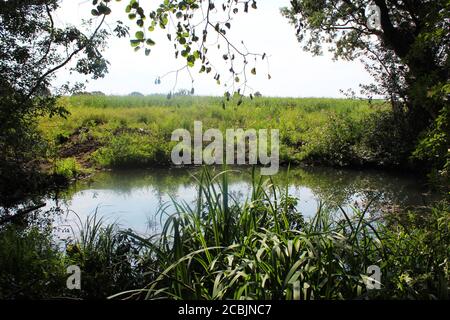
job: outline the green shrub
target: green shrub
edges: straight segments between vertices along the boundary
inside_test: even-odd
[[[328,118],[324,125],[313,129],[304,135],[305,142],[301,152],[303,160],[311,161],[315,163],[322,163],[337,166],[348,166],[352,165],[365,166],[396,167],[407,163],[415,142],[410,140],[411,133],[407,128],[406,122],[390,111],[379,111],[368,114],[356,119],[348,113],[334,114]]]
[[[117,168],[138,167],[143,167],[147,166],[169,164],[170,162],[170,149],[171,144],[167,144],[167,142],[161,141],[159,137],[152,136],[144,134],[124,133],[112,137],[108,144],[98,150],[93,154],[93,158],[100,166]]]
[[[108,122],[108,119],[106,115],[104,114],[92,114],[94,115],[90,115],[82,120],[81,126],[84,127],[93,127],[105,124]]]
[[[440,180],[448,185],[448,181],[450,178],[450,107],[447,106],[441,110],[441,112],[429,130],[425,131],[421,136],[418,144],[413,154],[413,159],[424,162],[428,167],[435,174],[436,178]]]
[[[147,239],[129,232],[153,253],[159,266],[148,270],[154,279],[142,288],[118,294],[113,297],[143,297],[149,299],[171,298],[182,299],[364,299],[372,298],[393,299],[448,299],[450,282],[449,266],[450,246],[450,213],[448,202],[434,208],[429,216],[410,213],[406,217],[381,219],[370,219],[366,210],[354,210],[351,214],[343,210],[341,215],[332,214],[321,205],[313,219],[304,221],[285,189],[274,186],[271,180],[263,181],[254,179],[250,198],[245,203],[237,203],[228,192],[228,182],[226,172],[213,177],[205,171],[199,179],[198,200],[194,205],[174,202],[172,213],[165,207],[161,213],[168,216],[160,237]],[[379,265],[382,273],[382,290],[368,291],[366,285],[366,270],[369,265]]]
[[[355,146],[361,137],[361,127],[360,123],[354,120],[347,112],[343,114],[333,114],[329,116],[324,126],[314,129],[306,135],[305,147],[302,151],[304,159],[315,162],[320,163],[341,166],[346,166],[360,162],[359,161]]]
[[[379,166],[390,167],[402,165],[406,163],[413,149],[414,143],[410,138],[412,135],[403,117],[397,116],[391,111],[379,111],[368,116],[362,119],[361,128],[362,131],[361,136],[355,147],[355,151],[362,164],[373,164]]]
[[[145,277],[142,268],[142,263],[145,257],[145,252],[141,250],[141,246],[137,245],[136,241],[121,231],[116,223],[106,223],[103,219],[98,217],[97,212],[92,215],[87,217],[85,221],[79,221],[79,233],[74,240],[70,241],[66,246],[66,250],[65,261],[67,265],[78,265],[82,271],[82,283],[80,291],[66,293],[79,298],[88,299],[104,299],[113,294],[123,290],[133,289],[144,284]]]
[[[54,174],[61,176],[67,179],[69,179],[76,178],[82,171],[83,170],[76,160],[75,158],[66,158],[64,159],[59,159],[55,161],[54,168]]]
[[[25,228],[10,225],[0,228],[0,299],[41,299],[59,296],[64,290],[66,277],[63,258],[61,253],[53,242],[50,230],[41,230],[36,227]]]

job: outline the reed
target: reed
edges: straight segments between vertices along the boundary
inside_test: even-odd
[[[327,210],[325,205],[319,205],[317,215],[306,221],[296,209],[295,200],[288,195],[287,188],[276,186],[271,179],[254,178],[251,195],[245,202],[238,202],[228,191],[227,170],[214,176],[206,169],[198,178],[198,201],[193,205],[173,200],[173,205],[162,208],[161,213],[165,220],[161,235],[156,239],[146,239],[131,232],[127,233],[153,252],[159,267],[154,279],[142,288],[120,293],[111,298],[232,299],[332,299],[381,298],[449,298],[443,289],[449,286],[447,250],[433,258],[437,273],[429,276],[425,282],[430,286],[425,290],[418,290],[424,284],[430,251],[437,251],[436,247],[422,247],[422,252],[409,252],[409,257],[400,256],[400,248],[421,246],[417,238],[402,237],[408,228],[423,236],[428,232],[426,228],[419,229],[412,225],[402,227],[398,224],[393,228],[380,219],[375,219],[368,216],[369,205],[363,210],[354,209],[350,214],[343,210],[337,215]],[[378,265],[385,276],[382,280],[382,290],[368,291],[366,287],[367,269],[369,265]],[[448,210],[440,212],[440,228],[449,240],[449,215]],[[409,283],[405,282],[405,273],[423,278]],[[395,242],[401,236],[403,243]]]

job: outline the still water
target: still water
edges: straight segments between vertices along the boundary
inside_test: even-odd
[[[189,204],[195,203],[197,192],[197,184],[194,176],[198,176],[201,168],[174,168],[172,169],[156,169],[125,171],[108,171],[96,173],[89,179],[77,182],[64,192],[47,199],[47,208],[57,206],[63,210],[63,217],[66,223],[76,216],[82,220],[96,212],[108,222],[118,222],[122,228],[130,228],[140,233],[150,233],[158,231],[162,216],[159,210],[162,206],[167,205],[166,213],[171,213],[175,211],[171,203],[171,197]],[[298,199],[297,209],[306,217],[314,215],[320,202],[325,202],[336,211],[340,205],[349,212],[354,207],[364,207],[370,200],[375,199],[370,207],[375,211],[382,207],[387,210],[396,206],[406,208],[410,206],[425,205],[432,201],[433,195],[428,192],[424,181],[411,174],[397,174],[380,171],[341,170],[330,168],[315,168],[282,169],[274,178],[275,183],[289,188],[289,194]],[[251,168],[240,168],[229,173],[230,191],[240,201],[245,201],[251,192]],[[221,169],[214,169],[217,174]]]

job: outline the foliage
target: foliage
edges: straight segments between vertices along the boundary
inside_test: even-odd
[[[448,106],[443,108],[434,123],[432,129],[426,132],[422,135],[417,148],[414,153],[413,156],[421,160],[429,161],[428,164],[437,168],[444,168],[445,172],[441,172],[444,176],[449,174],[448,170],[450,167],[450,147],[449,149],[450,141],[450,107]]]
[[[54,174],[61,176],[67,179],[69,179],[76,178],[78,174],[79,175],[82,170],[80,166],[74,158],[64,158],[66,159],[56,160],[56,161],[54,165]]]
[[[417,1],[399,2],[380,0],[373,1],[380,11],[379,26],[370,26],[367,10],[372,1],[360,0],[352,2],[335,0],[317,2],[309,0],[297,0],[291,2],[291,7],[282,9],[283,14],[296,26],[299,40],[305,43],[304,49],[315,54],[320,54],[325,43],[330,43],[329,48],[337,58],[352,60],[365,55],[376,58],[374,73],[378,76],[382,89],[376,93],[384,93],[391,99],[413,103],[407,107],[423,110],[428,117],[433,119],[437,116],[436,112],[442,108],[442,102],[435,101],[430,105],[419,105],[425,102],[428,90],[437,85],[445,85],[448,80],[448,40],[448,1],[443,0],[433,1]]]
[[[228,192],[227,172],[212,176],[206,170],[199,179],[197,202],[193,205],[174,201],[172,210],[164,206],[161,214],[167,216],[160,239],[147,239],[129,232],[154,254],[160,267],[154,272],[156,279],[141,289],[127,291],[113,296],[117,298],[128,297],[154,299],[164,298],[181,299],[341,299],[368,298],[419,299],[448,299],[449,274],[448,267],[450,224],[450,212],[447,204],[434,208],[430,217],[424,216],[417,222],[418,215],[409,214],[407,220],[390,225],[370,218],[366,210],[347,213],[342,209],[342,216],[334,217],[321,205],[313,220],[303,221],[301,213],[291,206],[287,190],[273,185],[271,181],[254,180],[250,198],[243,203],[238,203]],[[381,266],[383,288],[379,291],[367,291],[365,284],[365,273],[368,266],[374,264]],[[439,237],[434,236],[435,228],[439,231]]]
[[[24,228],[19,226],[10,225],[0,228],[0,299],[36,299],[51,298],[55,292],[61,292],[61,288],[65,286],[65,273],[64,262],[61,254],[51,238],[51,230],[42,230],[35,226],[28,228]]]
[[[326,204],[319,204],[317,215],[305,220],[285,186],[275,184],[273,180],[258,178],[253,170],[251,192],[245,201],[238,201],[229,191],[228,171],[213,175],[211,171],[205,170],[195,177],[198,188],[197,200],[192,204],[175,202],[163,205],[160,210],[161,218],[164,223],[161,234],[145,236],[137,234],[131,230],[121,230],[118,224],[106,222],[95,213],[79,223],[72,240],[66,243],[65,248],[57,247],[50,228],[24,228],[17,225],[7,225],[0,228],[0,293],[2,298],[47,298],[64,297],[90,299],[116,298],[227,299],[430,299],[448,299],[449,275],[450,207],[445,201],[429,209],[418,209],[375,216],[370,214],[369,206],[349,212],[342,210],[340,214],[331,214]],[[82,291],[68,291],[65,286],[65,268],[69,265],[79,265],[82,271]],[[382,290],[368,291],[365,285],[367,267],[374,264],[379,265],[382,272]]]
[[[46,147],[35,130],[37,117],[44,116],[67,115],[67,111],[58,102],[56,95],[71,91],[68,84],[55,89],[51,85],[57,71],[73,62],[72,70],[83,75],[89,75],[96,79],[103,76],[107,71],[107,63],[101,55],[109,32],[101,28],[107,13],[100,16],[99,21],[87,20],[83,26],[79,28],[72,26],[58,27],[53,17],[60,4],[59,0],[48,0],[38,1],[28,0],[26,1],[4,1],[0,8],[0,90],[0,184],[4,192],[13,198],[16,192],[24,193],[37,183],[34,178],[39,168],[39,162],[43,156]],[[98,23],[91,34],[87,34],[82,30],[91,27],[94,23]],[[125,29],[119,24],[115,31],[118,34]],[[8,186],[5,191],[2,186]]]
[[[134,288],[143,283],[144,275],[141,268],[142,260],[145,256],[145,252],[141,251],[135,240],[122,232],[116,223],[108,223],[95,212],[92,216],[88,216],[85,221],[80,220],[78,226],[78,234],[74,240],[70,241],[66,244],[65,261],[67,265],[78,265],[82,271],[82,289],[78,292],[71,292],[70,294],[82,299],[103,299],[119,291]],[[142,257],[138,256],[142,253]]]

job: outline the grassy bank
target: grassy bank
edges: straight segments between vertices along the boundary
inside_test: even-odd
[[[61,159],[74,158],[83,167],[119,168],[134,167],[170,166],[170,153],[175,143],[170,142],[171,132],[179,127],[193,131],[194,120],[202,120],[204,130],[211,128],[218,128],[223,131],[228,128],[259,129],[263,128],[280,130],[280,159],[282,163],[298,164],[302,162],[344,166],[372,165],[377,166],[394,166],[405,161],[409,149],[402,145],[402,138],[405,134],[398,122],[388,111],[389,107],[378,101],[370,103],[361,100],[333,99],[257,98],[252,100],[246,99],[238,106],[238,100],[232,100],[223,105],[223,99],[210,97],[175,97],[171,99],[161,96],[133,97],[101,96],[76,96],[62,98],[60,103],[68,109],[71,114],[65,119],[60,117],[44,119],[40,122],[40,128],[51,145],[49,158]]]
[[[296,199],[289,195],[285,186],[273,184],[271,180],[253,178],[250,195],[246,202],[236,202],[230,192],[227,172],[212,176],[210,171],[204,171],[197,177],[198,196],[195,204],[173,202],[160,209],[166,221],[160,234],[148,237],[122,230],[115,224],[107,224],[95,215],[80,223],[79,235],[60,252],[51,236],[51,229],[40,224],[31,224],[27,227],[7,225],[0,228],[0,297],[9,299],[22,297],[35,298],[67,297],[76,298],[112,298],[151,299],[163,298],[178,299],[389,299],[449,299],[450,213],[448,204],[442,203],[420,211],[371,216],[367,208],[331,214],[323,204],[312,219],[305,219],[295,208]],[[82,289],[73,291],[65,290],[65,267],[75,264],[82,269]],[[366,290],[366,270],[369,265],[378,265],[382,271],[381,290]]]

